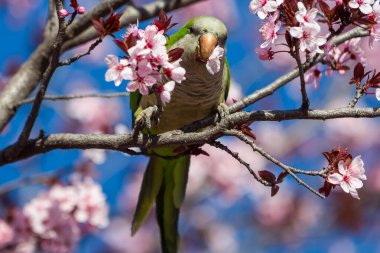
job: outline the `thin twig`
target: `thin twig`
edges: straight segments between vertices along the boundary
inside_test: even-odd
[[[326,197],[324,196],[316,190],[300,179],[300,178],[292,171],[296,169],[284,164],[272,156],[267,152],[263,149],[257,146],[254,142],[249,139],[241,132],[237,130],[226,130],[225,133],[227,135],[234,136],[238,138],[242,141],[251,146],[252,149],[260,154],[268,160],[285,170],[287,172],[295,179],[297,183],[303,186],[315,194],[323,199]]]
[[[63,95],[49,95],[45,96],[43,100],[57,101],[64,100],[80,99],[89,98],[104,98],[109,99],[107,98],[121,97],[125,97],[129,96],[129,93],[125,92],[118,92],[118,93],[98,94],[97,93],[91,94],[83,94]],[[14,105],[14,106],[19,107],[19,106],[31,103],[35,101],[35,98],[29,98],[21,101]]]
[[[31,133],[33,127],[36,119],[38,115],[41,104],[49,83],[51,78],[55,71],[58,65],[60,52],[64,41],[66,26],[65,22],[64,17],[58,17],[59,21],[59,26],[58,31],[55,42],[52,46],[54,48],[50,62],[48,67],[42,78],[39,90],[38,90],[33,106],[29,115],[22,131],[17,141],[17,144],[12,152],[12,153],[16,154],[20,152],[27,142]],[[57,15],[63,7],[62,0],[56,0],[56,11]],[[9,156],[10,154],[6,155]]]
[[[355,97],[351,100],[347,107],[350,108],[354,108],[358,102],[361,97],[362,97],[364,93],[364,89],[359,86],[356,89],[356,93]]]
[[[241,158],[240,157],[238,153],[236,152],[231,151],[228,147],[222,144],[222,143],[218,141],[214,141],[210,143],[209,144],[226,152],[247,168],[248,172],[259,182],[264,185],[269,187],[273,186],[273,184],[263,179],[254,172],[254,171],[247,162],[246,162]]]
[[[297,63],[297,66],[299,70],[300,84],[300,88],[302,96],[302,102],[301,109],[306,110],[308,110],[310,104],[306,90],[306,86],[303,66],[301,61],[300,54],[300,49],[299,42],[296,42],[295,47],[295,49],[293,53],[293,57],[294,57]]]
[[[74,62],[78,60],[84,56],[88,55],[103,41],[101,40],[103,39],[99,38],[93,43],[92,43],[87,51],[82,53],[78,53],[78,54],[68,59],[59,62],[59,66],[69,65]]]

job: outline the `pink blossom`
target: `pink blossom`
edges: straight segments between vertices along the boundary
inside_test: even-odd
[[[64,9],[60,9],[58,13],[59,17],[65,17],[69,15],[70,14],[68,10]]]
[[[321,46],[325,44],[326,43],[326,39],[328,35],[323,36],[319,35],[319,30],[312,27],[304,27],[300,26],[302,27],[291,27],[289,33],[290,31],[291,37],[292,36],[299,39],[300,41],[300,47],[301,51],[305,52],[307,50],[309,51],[311,56],[313,56],[317,53],[321,53],[320,54],[324,53],[322,49],[318,48]]]
[[[303,26],[307,26],[317,29],[315,30],[320,30],[320,27],[318,23],[314,20],[318,12],[318,9],[314,8],[312,8],[309,10],[307,10],[302,2],[298,2],[298,10],[295,14],[295,16],[298,22]]]
[[[376,97],[379,102],[380,100],[380,88],[377,88],[375,92]]]
[[[12,240],[14,236],[14,232],[10,226],[4,221],[0,219],[0,248],[4,247],[7,244],[12,241]]]
[[[358,7],[360,11],[364,14],[370,14],[372,11],[372,6],[371,6],[374,2],[374,0],[352,0],[347,4],[353,9],[357,9]]]
[[[375,20],[377,21],[380,17],[380,1],[376,1],[372,7],[373,10],[372,15],[373,15]]]
[[[373,49],[373,43],[377,41],[380,41],[380,24],[378,23],[374,25],[373,25],[370,30],[370,34],[369,43],[370,48]]]
[[[77,204],[75,209],[74,216],[75,220],[80,223],[86,223],[94,227],[103,228],[107,226],[109,222],[108,217],[108,207],[105,196],[99,184],[96,183],[93,179],[89,177],[85,177],[82,181],[75,181],[73,185],[75,187],[75,191],[77,195]]]
[[[322,73],[318,68],[316,65],[315,66],[305,73],[305,81],[307,84],[312,83],[314,83],[314,88],[317,89],[319,85],[319,82],[322,77]]]
[[[138,28],[139,24],[139,23],[138,19],[136,24],[132,24],[127,28],[126,29],[126,34],[122,36],[124,37],[124,38],[129,36],[130,35],[137,37],[143,37],[144,35],[144,30]]]
[[[363,184],[362,180],[366,180],[367,178],[365,174],[364,163],[360,156],[356,156],[352,161],[350,165],[346,166],[343,161],[339,161],[338,168],[339,173],[333,173],[328,176],[328,181],[335,185],[339,184],[345,193],[350,193],[352,197],[359,199],[357,189],[362,188]]]
[[[252,0],[249,5],[249,9],[251,13],[255,14],[257,13],[260,19],[264,19],[267,17],[268,13],[276,11],[279,5],[283,4],[283,0],[275,0],[277,1],[271,0]]]
[[[213,51],[208,60],[206,64],[206,67],[209,73],[213,75],[220,71],[221,64],[220,61],[224,54],[224,50],[222,47],[218,46],[213,50]]]
[[[163,85],[158,87],[159,91],[157,92],[160,94],[160,98],[163,105],[166,105],[166,103],[170,102],[171,96],[171,94],[175,87],[175,83],[174,81],[170,81]]]
[[[359,44],[361,40],[361,38],[355,38],[348,41],[347,41],[343,44],[343,48],[341,50],[343,55],[342,55],[340,60],[343,62],[350,59],[351,60],[357,61],[361,63],[365,66],[366,64],[366,58],[365,58],[363,49],[359,46]]]
[[[270,48],[269,49],[263,48],[256,48],[255,52],[259,55],[259,59],[262,60],[266,61],[267,60],[272,60],[274,57],[275,52]]]
[[[172,63],[169,63],[169,62],[165,64],[165,73],[167,77],[173,80],[178,83],[180,83],[186,79],[185,76],[186,70],[182,67],[180,65],[181,59],[178,60]]]
[[[63,212],[60,209],[58,205],[54,205],[48,210],[49,214],[49,218],[44,221],[44,225],[45,225],[47,229],[47,233],[40,234],[41,238],[40,247],[45,251],[50,252],[61,253],[65,253],[72,252],[75,246],[80,238],[80,231],[78,225],[69,213]]]
[[[107,55],[105,59],[106,65],[107,63],[108,68],[107,72],[105,74],[105,79],[107,82],[114,81],[115,85],[118,86],[120,85],[123,79],[123,76],[128,76],[132,74],[132,70],[128,66],[129,63],[127,59],[121,59],[119,64],[119,62],[118,57],[114,55]]]
[[[79,14],[84,14],[85,12],[85,7],[81,6],[77,8],[78,15]]]
[[[277,38],[277,33],[281,26],[277,20],[278,16],[278,12],[276,12],[272,17],[270,14],[267,20],[259,30],[264,41],[260,46],[261,48],[265,48],[274,43]]]

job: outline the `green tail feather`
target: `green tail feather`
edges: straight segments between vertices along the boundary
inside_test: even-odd
[[[154,201],[156,201],[156,212],[158,224],[160,228],[161,240],[161,244],[163,253],[175,253],[178,251],[179,243],[179,236],[177,230],[180,207],[183,201],[185,194],[188,176],[188,171],[190,163],[190,156],[186,156],[171,160],[167,160],[163,158],[156,157],[152,157],[145,172],[143,181],[135,214],[132,225],[132,235],[135,234],[149,214]]]

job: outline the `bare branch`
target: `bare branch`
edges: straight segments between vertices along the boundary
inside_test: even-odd
[[[360,87],[356,87],[356,94],[354,98],[352,99],[348,105],[349,108],[354,108],[359,100],[363,95],[364,93],[364,89],[359,86]]]
[[[224,132],[228,135],[233,136],[234,136],[238,138],[242,141],[251,146],[252,149],[260,154],[268,160],[285,170],[287,172],[297,181],[297,183],[303,186],[315,194],[323,199],[326,197],[324,196],[310,186],[299,178],[293,171],[294,170],[299,170],[292,167],[286,165],[281,162],[272,156],[262,148],[257,146],[254,142],[249,139],[241,132],[237,130],[228,130]]]
[[[56,96],[52,95],[48,95],[43,98],[44,101],[48,100],[52,101],[69,100],[75,99],[94,98],[104,98],[109,99],[107,98],[121,97],[125,97],[129,96],[129,92],[117,92],[119,93],[99,94],[82,94],[68,95]],[[18,107],[21,105],[32,103],[35,101],[35,98],[29,98],[23,100],[16,104],[14,105]]]
[[[123,135],[95,134],[54,134],[30,140],[17,156],[4,156],[15,148],[15,144],[9,146],[0,152],[0,166],[5,164],[14,162],[36,155],[52,151],[58,149],[106,149],[124,152],[128,153],[128,149],[133,147],[146,148],[166,147],[170,146],[197,145],[211,142],[223,136],[228,129],[232,129],[236,126],[248,121],[276,121],[300,119],[317,120],[323,120],[339,118],[367,118],[380,117],[380,108],[343,108],[334,110],[310,110],[306,112],[301,110],[267,111],[238,112],[227,116],[220,121],[217,125],[208,128],[202,131],[197,131],[188,133],[180,130],[176,130],[156,135],[149,136],[141,134],[135,137],[131,134]],[[200,126],[197,122],[195,125]]]
[[[12,150],[17,154],[21,150],[28,140],[36,119],[38,115],[41,104],[49,83],[51,78],[55,71],[58,66],[59,60],[60,52],[64,39],[66,26],[64,17],[59,17],[59,27],[55,42],[52,46],[54,48],[50,62],[48,68],[44,74],[31,111],[29,115],[22,131],[16,143],[16,148]],[[62,0],[55,0],[56,8],[57,14],[63,7]]]
[[[84,56],[89,55],[90,55],[91,51],[92,51],[103,41],[101,40],[103,39],[99,38],[93,43],[92,43],[87,51],[83,53],[79,53],[73,57],[70,58],[66,60],[59,62],[59,66],[69,65],[74,62],[78,60]]]
[[[305,76],[304,75],[305,73],[302,64],[300,56],[300,47],[298,41],[295,46],[295,48],[294,52],[292,52],[294,58],[295,58],[299,72],[301,92],[302,98],[302,103],[301,108],[304,110],[308,110],[309,108],[310,103],[306,90]]]
[[[139,20],[141,21],[149,19],[157,15],[161,9],[165,10],[167,12],[190,5],[197,2],[199,2],[202,0],[158,0],[151,3],[138,7],[130,5],[124,11],[122,16],[120,20],[120,27],[124,27]],[[72,24],[72,26],[67,30],[68,41],[66,41],[63,47],[63,51],[67,50],[92,40],[100,37],[93,27],[89,25],[91,20],[99,16],[90,15],[90,13],[87,14],[89,15],[85,15]],[[96,7],[102,10],[106,9],[102,17],[109,13],[110,8],[100,7],[100,6]],[[116,1],[115,0],[111,1],[104,2],[105,7],[108,2],[119,2],[121,0]],[[112,7],[116,10],[118,8]],[[125,0],[121,2],[126,2]]]
[[[215,141],[210,143],[210,145],[211,145],[222,150],[226,152],[234,158],[240,163],[246,167],[248,171],[257,181],[266,186],[270,186],[269,187],[273,186],[273,184],[269,182],[266,181],[256,174],[247,162],[246,162],[241,158],[240,157],[238,153],[236,152],[231,151],[228,147],[224,145],[220,142],[219,141]]]

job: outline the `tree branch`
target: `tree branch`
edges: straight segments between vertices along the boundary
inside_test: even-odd
[[[139,7],[133,6],[131,5],[126,8],[123,13],[120,20],[120,27],[124,27],[139,20],[141,21],[149,19],[158,15],[159,11],[162,9],[167,12],[187,6],[202,0],[159,0]],[[95,29],[90,25],[91,19],[101,16],[92,16],[89,12],[88,15],[81,18],[74,22],[67,32],[68,39],[65,43],[63,47],[63,51],[67,50],[82,44],[97,38],[99,36]],[[102,17],[109,13],[110,9],[107,5],[102,5],[97,12],[104,11]],[[125,0],[120,2],[126,2]]]
[[[24,146],[28,140],[36,119],[38,115],[41,104],[49,83],[51,78],[59,64],[59,58],[61,49],[64,39],[66,26],[64,17],[59,17],[59,27],[55,42],[52,46],[52,56],[48,67],[42,78],[41,84],[39,89],[36,95],[33,106],[22,131],[16,143],[16,148],[11,151],[16,155]],[[55,0],[55,2],[57,16],[59,11],[63,8],[62,0]],[[13,154],[7,154],[11,156]]]
[[[238,138],[242,141],[249,145],[253,150],[253,151],[257,152],[270,161],[283,169],[291,175],[297,182],[299,184],[303,186],[315,194],[323,199],[326,197],[314,189],[298,177],[298,176],[292,171],[296,169],[294,168],[284,164],[272,156],[262,148],[257,146],[254,142],[249,139],[241,132],[237,130],[228,130],[224,132],[228,135],[233,136],[234,136]]]
[[[273,184],[269,182],[268,182],[256,174],[249,164],[242,159],[237,152],[235,152],[231,151],[228,147],[224,145],[220,142],[218,141],[214,141],[209,144],[224,151],[230,155],[240,163],[247,168],[248,172],[259,182],[265,186],[269,186],[269,187],[273,186]]]
[[[66,95],[58,96],[52,95],[44,96],[43,100],[57,101],[64,100],[80,99],[89,98],[104,98],[109,99],[107,98],[121,97],[125,97],[129,96],[129,92],[117,92],[119,93],[99,94],[84,94]],[[21,101],[14,105],[18,107],[20,107],[19,106],[35,102],[35,98],[29,98]]]
[[[136,137],[131,134],[121,135],[97,134],[52,134],[45,137],[40,137],[29,141],[17,156],[6,157],[5,155],[15,148],[15,144],[9,146],[0,152],[0,166],[6,164],[14,162],[36,155],[59,149],[106,149],[124,152],[128,153],[129,149],[133,147],[149,148],[190,145],[197,145],[211,142],[223,136],[226,130],[232,129],[236,126],[249,121],[278,121],[299,119],[316,120],[324,120],[340,118],[367,118],[380,117],[380,108],[342,108],[333,110],[310,110],[306,112],[301,110],[265,111],[238,112],[227,116],[214,126],[199,132],[194,127],[194,132],[185,132],[180,130],[176,130],[156,135],[149,136],[140,134]],[[196,122],[197,127],[201,126]]]

